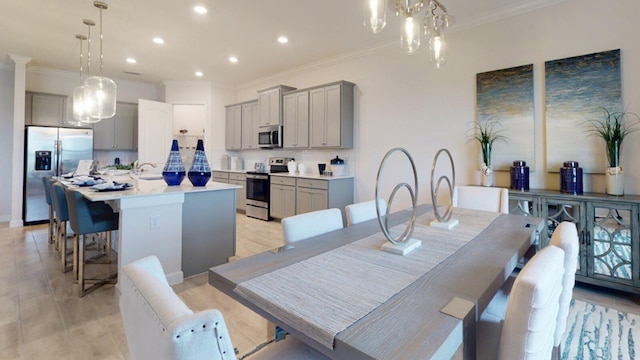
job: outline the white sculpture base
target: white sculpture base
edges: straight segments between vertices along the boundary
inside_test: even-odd
[[[451,219],[445,222],[441,222],[437,220],[433,220],[430,224],[431,227],[442,228],[450,230],[451,229],[458,225],[459,221],[456,219]]]
[[[390,242],[387,242],[380,248],[384,251],[392,253],[401,255],[403,256],[408,254],[421,246],[421,241],[414,239],[410,239],[400,244],[394,244]]]

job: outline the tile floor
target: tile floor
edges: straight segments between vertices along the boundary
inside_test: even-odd
[[[78,298],[78,289],[72,273],[61,273],[58,254],[47,241],[47,225],[42,225],[19,228],[8,228],[6,223],[0,223],[0,359],[128,359],[128,354],[126,341],[119,312],[115,288],[111,285],[105,286],[82,298]],[[207,284],[207,274],[193,277],[174,287],[179,296],[195,311],[216,307],[223,312],[234,344],[242,355],[267,339],[270,326],[265,320]],[[237,240],[236,257],[241,258],[282,245],[280,222],[265,222],[237,214]],[[575,298],[632,313],[640,313],[640,301],[638,296],[603,290],[596,287],[578,286],[574,292]]]

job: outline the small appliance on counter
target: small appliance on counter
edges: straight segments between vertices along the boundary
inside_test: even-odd
[[[332,174],[336,176],[340,176],[344,174],[345,161],[337,156],[335,158],[331,160],[331,170]]]
[[[278,157],[269,158],[269,166],[268,170],[263,162],[257,162],[254,166],[255,171],[250,171],[246,173],[246,215],[252,217],[266,221],[270,220],[269,212],[270,192],[270,182],[269,173],[282,173],[288,171],[287,165],[294,158]]]

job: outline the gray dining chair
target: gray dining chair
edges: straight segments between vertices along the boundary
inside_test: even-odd
[[[62,272],[67,272],[73,269],[75,270],[75,258],[69,260],[69,255],[75,254],[73,248],[68,249],[67,238],[67,224],[69,220],[69,215],[68,206],[65,194],[65,186],[59,182],[54,182],[51,186],[51,196],[55,219],[56,226],[55,233],[55,240],[56,248],[60,251],[62,270]]]
[[[532,257],[519,273],[514,282],[512,291],[508,301],[507,310],[504,321],[493,321],[482,316],[476,324],[476,337],[477,359],[506,360],[516,359],[541,360],[547,360],[551,358],[554,342],[554,335],[558,316],[564,269],[564,250],[554,246],[548,246]]]
[[[348,205],[345,207],[345,211],[347,223],[347,226],[350,226],[373,219],[377,218],[377,213],[375,200],[367,201]],[[386,201],[381,198],[379,203],[381,215],[384,216],[386,212],[387,208]]]
[[[504,214],[509,214],[509,204],[508,189],[504,188],[477,186],[471,186],[455,185],[452,197],[452,203],[454,207],[503,213]]]
[[[285,244],[291,243],[309,238],[340,229],[344,228],[341,209],[332,208],[330,209],[324,209],[288,217],[281,220],[283,231],[283,235]]]
[[[148,256],[124,266],[121,271],[120,289],[121,293],[119,302],[129,353],[131,359],[181,360],[202,359],[216,360],[221,359],[236,359],[236,355],[228,330],[221,312],[214,309],[194,312],[181,300],[169,285],[157,256]],[[252,360],[266,359],[281,360],[329,359],[290,335],[283,340],[273,342],[246,358]]]

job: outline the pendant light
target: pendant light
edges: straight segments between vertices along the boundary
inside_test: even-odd
[[[424,30],[429,42],[429,59],[439,69],[445,62],[445,48],[444,32],[454,20],[448,13],[446,8],[437,0],[362,0],[364,7],[364,27],[374,34],[379,32],[386,26],[386,7],[395,8],[396,15],[405,17],[402,22],[400,41],[402,49],[408,54],[414,54],[421,45],[421,27],[419,18],[423,8],[427,8],[424,20]]]
[[[80,85],[73,90],[73,119],[78,122],[83,123],[89,123],[94,122],[84,109],[84,86]],[[80,80],[83,84],[85,76],[83,73],[84,56],[83,51],[83,40],[89,40],[88,56],[90,56],[90,41],[91,31],[90,33],[91,26],[95,26],[95,22],[91,20],[86,19],[82,21],[87,26],[88,36],[76,34],[75,37],[80,40]],[[87,59],[87,75],[89,72],[89,62]]]
[[[108,9],[108,5],[100,1],[94,1],[94,6],[100,10],[100,71],[99,76],[89,76],[84,83],[84,109],[89,116],[97,122],[103,119],[109,118],[114,116],[116,111],[116,85],[114,81],[102,75],[103,65],[103,52],[102,45],[103,41],[102,20],[102,10]]]
[[[381,31],[385,27],[386,23],[386,0],[364,0],[364,19],[363,24],[371,33],[375,34]]]

